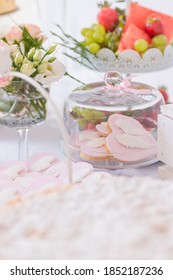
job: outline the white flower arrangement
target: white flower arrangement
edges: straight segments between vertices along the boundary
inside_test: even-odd
[[[0,59],[1,63],[0,68],[0,76],[7,72],[14,71],[20,72],[26,75],[31,77],[43,85],[48,85],[53,82],[57,81],[64,76],[65,72],[65,67],[58,59],[54,54],[58,45],[54,44],[46,49],[44,48],[43,43],[45,39],[40,29],[37,25],[23,25],[14,27],[0,40]],[[4,86],[4,80],[2,77],[0,80],[0,86]]]

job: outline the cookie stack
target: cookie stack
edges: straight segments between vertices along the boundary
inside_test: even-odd
[[[148,157],[153,157],[156,153],[156,141],[150,132],[145,129],[140,123],[140,122],[131,117],[126,116],[121,114],[113,114],[108,118],[107,122],[102,122],[96,125],[96,129],[92,131],[83,131],[79,133],[79,141],[78,145],[80,148],[81,153],[80,155],[82,159],[91,161],[98,160],[103,160],[111,158],[112,160],[124,163],[124,162],[128,163],[129,162],[131,163],[146,159]]]

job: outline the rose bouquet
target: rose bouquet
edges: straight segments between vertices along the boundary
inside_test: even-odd
[[[10,72],[19,72],[32,78],[43,86],[48,88],[51,83],[59,80],[65,73],[65,66],[59,61],[55,55],[57,45],[53,44],[48,47],[44,48],[45,37],[37,25],[31,25],[14,26],[0,41],[0,63],[1,61],[0,70],[0,114],[7,112],[12,108],[15,115],[23,113],[23,118],[27,116],[28,126],[34,121],[29,121],[28,115],[32,119],[36,117],[38,120],[45,119],[46,115],[46,101],[35,88],[25,81],[19,78],[14,77],[10,75],[3,77],[4,74]],[[21,102],[14,102],[17,98],[21,99]],[[25,103],[24,98],[28,97]],[[14,122],[12,126],[15,126]]]

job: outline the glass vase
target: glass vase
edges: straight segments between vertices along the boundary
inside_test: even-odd
[[[16,129],[18,136],[18,159],[23,161],[27,159],[28,155],[28,131],[30,127],[43,123],[46,117],[46,100],[40,93],[37,89],[27,82],[23,80],[18,79],[17,81],[12,80],[9,84],[0,88],[0,124],[8,127]]]

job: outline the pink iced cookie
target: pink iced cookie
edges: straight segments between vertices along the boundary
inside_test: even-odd
[[[90,164],[83,162],[79,162],[77,163],[72,163],[72,179],[73,183],[77,183],[80,182],[86,177],[93,172],[93,166]],[[66,167],[66,169],[62,171],[61,175],[59,176],[58,180],[60,184],[67,184],[69,183],[68,178],[68,170]]]
[[[148,133],[140,123],[136,120],[134,118],[119,114],[114,114],[110,116],[108,120],[108,124],[111,130],[117,134],[126,133],[132,135],[143,135]]]
[[[24,174],[27,170],[27,168],[26,164],[20,161],[7,161],[9,162],[4,162],[0,164],[0,174],[6,175],[7,176],[13,180],[19,176],[20,174]]]
[[[44,174],[49,175],[56,177],[60,177],[59,176],[63,170],[67,167],[67,163],[62,161],[63,162],[58,162],[54,164],[53,164],[47,169],[43,171]]]
[[[79,142],[80,144],[86,141],[91,140],[100,136],[99,132],[95,130],[94,131],[88,130],[86,130],[79,133]]]
[[[22,192],[37,178],[41,176],[42,175],[38,172],[29,172],[25,174],[24,174],[21,176],[17,177],[14,181],[16,184],[17,182],[18,186],[19,184]]]
[[[105,143],[106,145],[106,138],[104,137],[99,137],[91,140],[86,141],[82,144],[81,145],[80,149],[81,153],[81,158],[88,160],[98,160],[105,159],[109,157],[109,153],[107,149]]]
[[[110,173],[102,171],[98,172],[94,172],[88,176],[87,177],[87,178],[83,180],[86,181],[90,179],[91,180],[95,181],[99,182],[98,181],[113,177]]]
[[[1,174],[0,177],[0,205],[4,203],[9,200],[14,198],[20,194],[20,186],[13,180],[9,177],[5,175]]]
[[[41,174],[39,175],[41,176],[36,176],[36,177],[31,179],[33,180],[28,184],[26,188],[23,189],[23,194],[26,195],[27,195],[40,190],[54,188],[54,187],[58,187],[59,183],[59,181],[54,177],[49,175]]]
[[[11,188],[17,189],[21,187],[13,180],[8,176],[3,174],[0,174],[0,193],[7,190],[8,189],[13,189]]]
[[[144,158],[156,155],[157,145],[156,141],[153,137],[153,136],[148,133],[149,134],[140,136],[142,135],[135,136],[137,135],[120,134],[112,133],[107,136],[106,140],[106,144],[107,148],[112,155],[114,157],[119,161],[128,162],[132,162],[144,159]]]
[[[4,174],[0,173],[0,189],[2,187],[4,183],[13,182],[13,180],[8,176]]]
[[[0,193],[2,193],[2,192],[7,190],[10,189],[14,189],[15,193],[19,193],[20,191],[20,185],[13,181],[7,182],[7,181],[2,184],[4,185],[0,185]]]
[[[83,130],[85,131],[81,131],[78,133],[75,132],[70,135],[72,136],[70,136],[72,144],[78,147],[80,147],[80,144],[86,141],[100,136],[98,132],[99,131],[93,130]]]
[[[30,157],[27,162],[28,170],[32,172],[40,172],[49,168],[53,163],[58,162],[56,155],[49,153],[39,153],[41,154],[37,154]]]
[[[106,122],[101,122],[101,123],[96,125],[96,127],[97,131],[101,134],[99,135],[106,136],[111,132],[111,131],[109,127],[108,128],[108,123]]]

